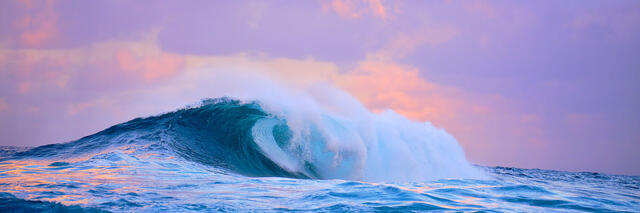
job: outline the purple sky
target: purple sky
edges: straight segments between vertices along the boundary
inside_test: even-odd
[[[415,120],[430,121],[454,135],[464,148],[468,158],[479,164],[640,175],[640,111],[640,1],[634,1],[317,1],[0,1],[0,145],[32,146],[73,140],[135,117],[153,115],[192,103],[214,93],[201,89],[208,83],[197,79],[216,78],[216,73],[260,73],[289,82],[328,81],[353,95],[374,111],[390,108]]]

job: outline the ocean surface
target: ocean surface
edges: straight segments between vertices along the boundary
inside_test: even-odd
[[[269,212],[296,211],[342,212],[399,211],[403,212],[442,211],[527,212],[640,212],[640,177],[586,172],[571,172],[470,165],[456,140],[443,130],[426,123],[413,122],[391,111],[375,114],[358,105],[335,111],[298,102],[284,105],[221,98],[204,100],[199,104],[156,116],[135,119],[71,142],[34,147],[0,147],[0,212],[159,212],[220,211],[227,212],[246,211]]]

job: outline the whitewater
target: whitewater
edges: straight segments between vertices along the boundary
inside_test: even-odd
[[[301,94],[272,89],[250,97],[238,95],[203,100],[196,104],[158,115],[130,120],[74,141],[35,147],[1,147],[0,152],[0,211],[86,211],[90,212],[225,211],[257,211],[261,212],[310,211],[331,212],[412,211],[567,212],[640,212],[640,177],[583,172],[571,172],[480,166],[468,162],[462,149],[454,137],[429,123],[412,121],[390,110],[377,113],[372,112],[348,95],[330,87],[320,86]]]

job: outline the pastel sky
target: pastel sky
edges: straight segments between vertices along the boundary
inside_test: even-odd
[[[329,83],[348,92],[373,111],[392,109],[416,121],[430,121],[454,135],[463,147],[469,160],[477,164],[640,175],[640,25],[640,1],[632,0],[602,1],[575,0],[563,1],[392,1],[370,0],[284,1],[52,1],[0,1],[0,145],[32,146],[70,141],[136,117],[153,115],[187,105],[217,93],[206,90],[226,73],[261,74],[292,84]],[[241,86],[244,82],[229,82]]]

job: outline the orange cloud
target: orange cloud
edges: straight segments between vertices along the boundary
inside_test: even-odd
[[[18,30],[23,31],[20,35],[20,42],[25,45],[31,47],[35,47],[40,46],[49,42],[56,38],[58,34],[57,23],[58,19],[58,15],[54,8],[54,2],[51,0],[47,0],[40,4],[33,4],[33,2],[28,0],[19,1],[26,10],[26,15],[18,20],[14,23]]]
[[[420,72],[417,68],[388,61],[380,61],[370,59],[359,63],[355,69],[349,72],[337,74],[333,81],[340,87],[352,94],[368,108],[375,112],[390,109],[413,120],[420,121],[429,121],[453,134],[465,148],[469,157],[479,163],[494,165],[500,163],[504,165],[504,160],[515,161],[523,157],[512,154],[545,149],[548,143],[538,115],[514,111],[518,108],[510,101],[498,95],[486,94],[479,94],[431,82],[420,76]],[[516,141],[519,143],[507,144],[503,141]],[[532,163],[531,161],[517,163]]]
[[[339,76],[336,81],[339,86],[345,89],[355,96],[367,106],[373,110],[378,111],[386,109],[392,109],[408,117],[418,120],[432,120],[438,117],[450,116],[450,112],[446,112],[458,101],[441,96],[447,90],[430,82],[425,81],[419,76],[419,72],[416,68],[390,63],[379,62],[375,61],[364,61],[353,71],[345,75]]]
[[[154,55],[144,55],[134,56],[130,50],[120,50],[116,55],[116,59],[120,67],[125,71],[131,71],[142,72],[142,76],[147,81],[151,81],[168,77],[177,73],[182,67],[184,61],[182,57],[174,54],[162,52]]]
[[[422,29],[412,33],[400,33],[391,39],[378,51],[368,54],[366,60],[359,63],[355,70],[338,76],[335,83],[351,93],[372,110],[377,111],[388,109],[392,109],[399,113],[416,120],[441,120],[455,116],[454,111],[459,109],[454,106],[462,105],[463,101],[456,89],[435,84],[427,81],[420,76],[420,71],[414,67],[398,64],[392,61],[408,56],[421,46],[428,45],[437,45],[447,42],[455,36],[456,30],[452,27],[443,27],[439,28],[430,28]],[[479,111],[486,110],[486,107],[478,106],[472,106]]]
[[[381,0],[334,0],[328,5],[323,6],[332,10],[342,17],[346,18],[355,19],[361,18],[363,15],[367,14],[383,19],[387,19],[388,15],[388,9],[382,4]]]

